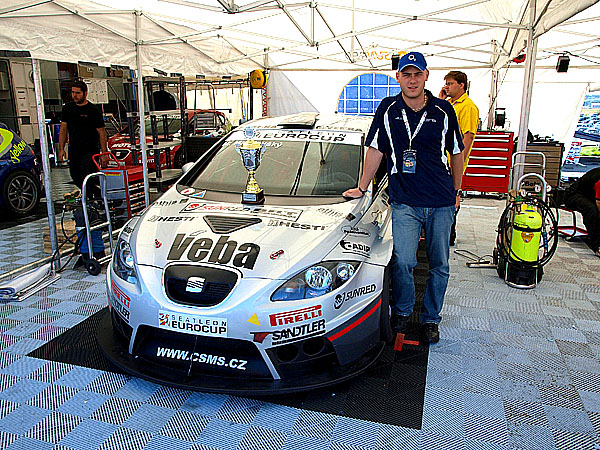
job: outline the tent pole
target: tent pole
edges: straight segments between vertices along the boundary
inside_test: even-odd
[[[536,12],[536,0],[530,0],[529,8],[530,16],[526,55],[526,65],[523,84],[523,89],[519,128],[517,152],[522,152],[526,151],[530,111],[537,50],[537,38],[534,39],[534,27]],[[522,165],[513,173],[512,181],[515,184],[525,171]],[[518,186],[514,185],[510,188],[515,188]]]
[[[492,51],[493,53],[491,59],[492,67],[491,76],[490,97],[488,113],[487,118],[487,130],[493,130],[494,124],[494,120],[496,105],[498,82],[498,78],[499,72],[496,67],[498,59],[498,55],[496,54],[497,48],[497,41],[492,39]]]
[[[147,160],[147,150],[145,126],[145,115],[144,94],[142,70],[141,47],[140,31],[141,23],[141,11],[135,11],[135,39],[137,80],[138,96],[138,111],[140,130],[139,140],[142,157],[143,174],[144,184],[145,206],[150,205],[149,192],[149,186]]]
[[[52,199],[52,193],[50,172],[49,155],[47,144],[46,133],[45,113],[43,103],[43,94],[41,80],[40,60],[32,58],[32,70],[36,101],[36,105],[38,120],[38,124],[44,181],[44,185],[48,216],[50,242],[53,255],[58,250],[57,231],[54,206]],[[53,263],[54,265],[53,270],[60,266],[60,255],[57,253],[57,258]]]

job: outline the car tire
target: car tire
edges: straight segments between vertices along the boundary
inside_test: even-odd
[[[27,215],[37,208],[40,198],[41,193],[39,184],[33,175],[27,171],[19,170],[11,173],[7,176],[2,186],[2,201],[6,208],[16,215],[21,216]]]
[[[177,169],[181,169],[185,163],[183,156],[183,150],[180,148],[175,154],[174,156],[173,167]]]
[[[386,343],[391,343],[395,337],[390,323],[390,306],[389,308],[391,293],[391,277],[389,265],[384,271],[381,307],[380,320],[380,340]]]
[[[100,264],[97,260],[93,259],[86,261],[86,269],[90,275],[96,276],[100,274],[101,272],[101,268]]]

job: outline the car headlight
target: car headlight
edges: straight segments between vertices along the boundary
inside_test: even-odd
[[[137,278],[134,266],[134,260],[131,248],[128,242],[122,239],[119,239],[113,259],[113,265],[115,273],[122,279],[130,283],[136,283]]]
[[[284,301],[304,299],[318,297],[337,289],[350,280],[360,265],[360,261],[327,261],[314,265],[295,275],[279,287],[273,294],[271,298],[272,301]]]

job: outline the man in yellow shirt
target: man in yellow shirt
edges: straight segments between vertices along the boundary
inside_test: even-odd
[[[465,148],[463,152],[464,156],[464,163],[463,174],[467,167],[469,158],[474,138],[477,132],[479,120],[479,112],[477,107],[469,97],[466,91],[468,84],[466,74],[460,71],[451,71],[444,77],[445,83],[438,97],[448,100],[453,106],[457,116],[460,129],[463,135],[463,143]],[[456,214],[450,237],[450,245],[454,245],[456,238]],[[460,208],[458,205],[457,212]]]

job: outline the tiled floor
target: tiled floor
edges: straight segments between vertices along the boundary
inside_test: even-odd
[[[15,449],[203,449],[325,449],[346,450],[387,449],[600,449],[600,262],[583,243],[561,241],[556,254],[547,267],[542,282],[533,290],[522,291],[508,287],[492,269],[468,269],[463,258],[452,253],[451,277],[443,313],[442,340],[430,348],[422,428],[413,429],[348,418],[251,399],[178,390],[117,374],[24,356],[101,309],[106,303],[102,278],[69,269],[57,283],[22,303],[0,304],[0,448]],[[505,203],[495,200],[467,199],[460,211],[457,247],[482,255],[491,252],[496,238],[496,226]],[[0,265],[35,258],[41,224],[30,224],[0,235]]]

